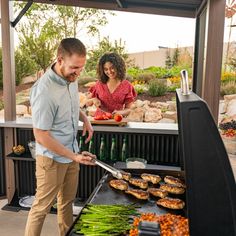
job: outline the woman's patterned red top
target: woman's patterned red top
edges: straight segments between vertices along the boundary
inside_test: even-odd
[[[97,81],[95,85],[89,89],[89,93],[90,91],[92,93],[92,97],[94,97],[98,98],[101,102],[101,109],[109,112],[113,112],[115,110],[120,110],[124,109],[126,105],[134,101],[137,95],[131,83],[127,80],[122,80],[120,84],[118,86],[112,93],[110,92],[106,83],[102,83],[101,81]]]

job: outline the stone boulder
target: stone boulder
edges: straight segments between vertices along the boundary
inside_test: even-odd
[[[166,112],[162,114],[163,118],[171,119],[175,121],[176,123],[177,121],[177,112],[175,111],[166,111]]]
[[[24,105],[16,105],[16,115],[24,116],[22,115],[27,114],[28,114],[28,107]]]
[[[127,117],[128,120],[130,121],[139,122],[143,122],[143,120],[145,112],[143,108],[139,107],[138,107],[134,109],[133,109]]]
[[[162,114],[160,109],[156,108],[150,108],[146,110],[144,117],[144,121],[147,122],[158,122],[161,118],[162,120]]]

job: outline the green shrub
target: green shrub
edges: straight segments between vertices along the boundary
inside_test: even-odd
[[[228,72],[223,72],[221,77],[221,81],[222,83],[226,83],[230,81],[236,81],[236,73]]]
[[[34,61],[22,53],[18,50],[16,50],[15,55],[15,65],[16,81],[16,85],[19,85],[24,77],[31,75],[36,73],[37,69],[37,66]],[[3,86],[3,82],[2,65],[2,50],[0,47],[0,88],[4,87]]]
[[[141,82],[147,83],[151,80],[155,79],[155,74],[150,72],[142,72],[138,74],[136,78],[137,81],[143,81]]]
[[[22,81],[23,78],[27,76],[35,74],[38,69],[38,67],[35,62],[34,60],[33,60],[25,54],[19,50],[16,50],[15,55],[16,76],[16,85],[19,85]]]
[[[131,82],[135,80],[137,80],[137,75],[140,73],[142,73],[142,70],[136,67],[131,67],[127,69],[127,76]]]
[[[164,95],[167,91],[167,87],[163,82],[159,81],[157,80],[159,79],[154,79],[149,82],[148,89],[148,94],[151,96],[160,96]]]
[[[166,78],[170,77],[168,69],[161,67],[151,66],[153,67],[149,67],[143,70],[146,72],[149,72],[154,74],[156,78]]]
[[[146,85],[142,84],[143,85],[139,84],[135,84],[137,85],[134,85],[134,88],[137,94],[142,94],[147,91],[147,89]]]
[[[220,93],[223,97],[225,95],[236,94],[236,81],[230,81],[228,82],[224,82],[226,83],[221,84]]]
[[[168,86],[167,89],[168,92],[175,92],[176,90],[176,89],[180,88],[180,85],[174,84],[175,85]]]

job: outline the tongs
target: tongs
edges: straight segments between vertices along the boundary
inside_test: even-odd
[[[93,160],[95,164],[96,164],[103,168],[109,172],[116,178],[118,179],[122,179],[122,172],[119,170],[99,160],[95,158]]]

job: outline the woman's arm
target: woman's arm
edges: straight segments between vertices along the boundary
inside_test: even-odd
[[[111,113],[114,115],[115,114],[120,114],[124,117],[128,116],[131,110],[131,106],[133,105],[133,102],[130,103],[125,105],[125,108],[122,110],[115,110]]]

